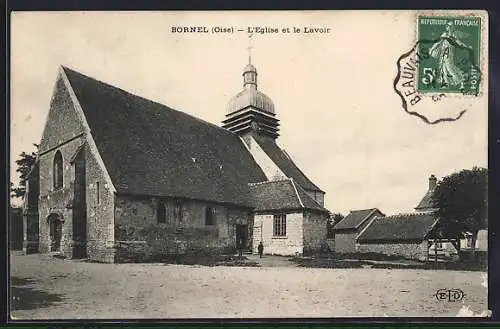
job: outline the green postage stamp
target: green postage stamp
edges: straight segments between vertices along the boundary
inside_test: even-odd
[[[476,16],[462,16],[458,17],[440,16],[418,16],[418,52],[420,56],[420,64],[418,68],[418,80],[417,87],[419,92],[424,93],[430,92],[439,93],[458,93],[470,95],[478,95],[480,88],[480,72],[479,68],[481,35],[481,18]]]

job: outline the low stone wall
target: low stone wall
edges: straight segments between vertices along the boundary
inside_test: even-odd
[[[387,255],[392,256],[400,256],[406,258],[418,260],[423,261],[427,259],[427,241],[424,241],[420,243],[384,243],[378,244],[374,243],[366,244],[357,244],[357,251],[361,253],[378,253]]]
[[[237,224],[251,225],[248,210],[211,203],[193,200],[177,200],[166,198],[159,199],[152,197],[136,198],[128,196],[118,196],[116,200],[114,234],[115,262],[121,262],[138,261],[142,262],[157,261],[176,255],[188,254],[199,255],[215,255],[223,253],[232,253],[236,251],[236,240],[235,233]],[[159,201],[165,206],[166,214],[164,222],[158,222],[157,217],[158,205]],[[206,224],[205,219],[207,206],[214,209],[212,224]],[[176,201],[181,211],[181,216],[176,215]],[[250,231],[249,242],[252,240]]]
[[[141,262],[160,261],[173,255],[200,254],[213,255],[228,253],[232,253],[236,251],[233,244],[225,239],[218,239],[216,228],[185,228],[183,231],[179,232],[174,229],[153,224],[136,230],[133,226],[118,225],[116,229],[118,238],[113,245],[115,250],[114,259],[115,262]]]

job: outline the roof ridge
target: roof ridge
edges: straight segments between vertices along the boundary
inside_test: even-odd
[[[375,208],[375,207],[373,208],[360,209],[354,210],[350,210],[350,212],[357,212],[370,210],[371,211],[378,209],[379,208]]]
[[[423,211],[419,212],[415,212],[414,215],[436,215],[436,212],[434,211]]]
[[[277,183],[286,181],[290,181],[290,179],[288,178],[284,178],[282,179],[275,180],[261,181],[263,182],[248,183],[249,186],[263,185],[264,184]]]
[[[410,217],[424,215],[432,215],[432,213],[426,212],[407,212],[403,213],[399,213],[390,215],[384,217],[388,219],[398,217]],[[382,217],[381,215],[380,217]]]

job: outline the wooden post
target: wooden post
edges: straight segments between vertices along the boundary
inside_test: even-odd
[[[435,262],[435,266],[437,270],[437,262],[438,264],[437,259],[437,240],[438,239],[434,240],[434,244],[435,248],[434,250]]]
[[[430,243],[431,240],[427,240],[427,247],[426,258],[426,262],[430,261],[429,260],[429,250],[431,245],[431,241]]]

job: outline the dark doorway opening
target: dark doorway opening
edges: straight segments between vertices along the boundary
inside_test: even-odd
[[[62,219],[60,215],[56,214],[51,214],[48,218],[50,237],[51,242],[50,247],[50,251],[60,251],[62,234]]]
[[[241,249],[245,251],[249,250],[248,235],[248,225],[243,225],[237,224],[236,227],[236,245],[237,249]]]

